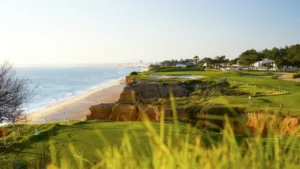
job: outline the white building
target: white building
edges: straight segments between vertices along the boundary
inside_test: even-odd
[[[277,67],[274,61],[272,60],[270,60],[266,58],[261,61],[256,62],[252,65],[254,69],[259,70],[277,70]]]

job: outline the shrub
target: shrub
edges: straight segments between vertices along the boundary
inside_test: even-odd
[[[218,84],[218,86],[220,86],[222,88],[228,88],[230,86],[229,82],[227,78],[223,78],[222,80],[221,78]]]
[[[237,76],[243,76],[243,73],[239,71],[233,73]]]
[[[197,66],[195,65],[187,65],[186,68],[197,68]]]
[[[149,71],[156,69],[158,69],[162,67],[159,65],[149,65],[148,70]]]
[[[295,73],[297,74],[293,74],[293,79],[298,78],[300,78],[300,73]]]
[[[134,71],[130,73],[131,77],[133,75],[139,75],[137,74],[139,73]]]
[[[203,64],[200,64],[196,67],[200,70],[204,70]]]

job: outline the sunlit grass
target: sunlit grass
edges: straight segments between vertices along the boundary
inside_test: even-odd
[[[296,168],[300,165],[299,156],[300,150],[298,137],[281,137],[272,132],[266,139],[260,136],[252,138],[248,138],[242,141],[237,140],[235,135],[228,120],[225,115],[226,124],[220,135],[220,140],[215,144],[209,144],[212,146],[208,146],[204,142],[206,135],[202,133],[196,133],[194,129],[188,125],[185,130],[185,134],[177,135],[171,134],[166,137],[162,137],[153,127],[150,121],[146,120],[143,123],[148,135],[150,146],[151,155],[145,153],[140,146],[138,155],[133,151],[134,145],[132,141],[132,137],[127,133],[124,134],[121,146],[108,145],[102,150],[96,149],[99,159],[98,163],[93,164],[76,152],[75,148],[71,142],[68,147],[77,160],[76,165],[66,166],[64,167],[86,168],[84,167],[99,168],[231,168]],[[59,165],[54,157],[52,159],[51,168],[60,168],[61,165],[66,165],[62,163]],[[160,133],[165,131],[162,122]],[[51,154],[57,154],[52,151]]]
[[[33,141],[30,146],[36,145],[39,146],[46,144],[44,148],[47,154],[48,154],[44,163],[37,161],[41,160],[37,154],[33,159],[19,162],[28,166],[38,168],[42,165],[47,164],[48,168],[279,168],[296,168],[300,163],[300,156],[299,137],[293,136],[282,136],[275,133],[271,133],[266,137],[259,136],[255,137],[242,137],[235,135],[227,117],[223,117],[226,123],[224,129],[220,132],[215,132],[197,129],[188,124],[180,123],[165,123],[162,116],[160,123],[154,123],[147,120],[147,118],[142,122],[88,122],[76,124],[73,126],[62,126],[57,130],[55,134],[45,140]],[[36,152],[37,148],[32,150],[23,152]],[[18,161],[10,161],[14,163]]]
[[[223,78],[229,79],[232,86],[238,86],[238,91],[244,92],[248,92],[248,95],[239,95],[229,96],[217,98],[215,96],[214,102],[223,104],[225,99],[229,103],[228,106],[235,107],[233,106],[255,109],[260,108],[267,109],[272,108],[276,111],[278,107],[282,106],[281,107],[291,114],[297,115],[300,114],[300,106],[299,102],[300,94],[300,86],[299,82],[295,82],[287,81],[279,79],[272,79],[272,73],[267,71],[249,71],[231,72],[209,71],[180,71],[180,69],[168,69],[164,70],[152,71],[146,73],[147,75],[152,74],[169,75],[167,76],[177,75],[175,76],[184,75],[198,75],[203,76],[203,81],[211,81],[209,80],[217,81]],[[249,100],[249,95],[253,98],[249,101],[253,103],[251,106],[248,106]]]

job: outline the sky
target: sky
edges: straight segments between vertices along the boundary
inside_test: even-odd
[[[249,1],[235,0],[79,0],[0,0],[0,62],[7,60],[18,65],[34,64],[38,65],[61,64],[91,64],[137,62],[141,59],[145,62],[155,62],[170,59],[191,58],[196,55],[200,57],[214,57],[218,55],[225,55],[229,58],[234,58],[247,49],[253,49],[261,50],[266,48],[279,47],[300,43],[300,0],[253,0]]]

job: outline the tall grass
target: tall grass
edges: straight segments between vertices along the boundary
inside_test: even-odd
[[[228,118],[224,115],[225,123],[224,129],[219,135],[219,140],[215,142],[215,135],[204,132],[197,132],[192,126],[186,125],[185,132],[181,131],[178,135],[174,133],[176,125],[170,126],[169,130],[165,130],[164,121],[162,112],[160,127],[159,131],[154,129],[151,122],[144,116],[143,126],[147,129],[150,145],[150,152],[146,151],[143,147],[137,147],[133,144],[133,140],[138,138],[129,130],[125,130],[121,146],[111,145],[106,141],[104,136],[99,132],[95,133],[95,137],[99,137],[99,141],[106,145],[106,148],[102,150],[96,148],[92,153],[96,153],[99,159],[97,163],[92,163],[82,155],[80,147],[76,147],[71,143],[67,146],[73,155],[73,157],[77,163],[71,163],[69,157],[59,156],[57,155],[59,151],[53,141],[49,140],[49,156],[47,160],[38,159],[27,163],[27,168],[42,168],[44,165],[47,168],[109,168],[113,169],[120,168],[124,169],[139,168],[151,168],[155,169],[168,168],[206,168],[210,169],[221,168],[226,168],[230,169],[235,168],[269,168],[280,169],[285,168],[290,169],[295,168],[299,168],[300,162],[300,155],[299,138],[295,136],[284,137],[271,133],[266,137],[259,136],[255,137],[245,138],[241,140],[237,138],[233,131]],[[4,168],[20,168],[20,166],[12,164],[6,164]]]
[[[69,164],[66,158],[57,159],[55,147],[53,143],[50,148],[51,154],[51,162],[46,168],[104,168],[113,169],[120,168],[124,169],[141,168],[151,168],[155,169],[168,168],[205,168],[209,169],[224,168],[232,169],[249,168],[268,168],[281,169],[285,168],[290,169],[295,168],[299,168],[300,162],[300,150],[298,137],[289,136],[291,137],[282,138],[273,134],[265,138],[260,136],[243,140],[242,142],[237,140],[227,117],[225,116],[226,124],[222,132],[220,141],[209,146],[205,142],[207,135],[195,134],[194,130],[189,124],[186,128],[186,134],[182,134],[178,136],[171,134],[164,138],[164,123],[162,118],[161,123],[160,133],[156,132],[149,121],[146,116],[143,123],[148,133],[151,144],[151,153],[150,155],[141,148],[134,152],[134,146],[130,140],[134,139],[129,133],[125,133],[120,147],[109,145],[103,150],[95,150],[99,157],[99,162],[93,165],[79,153],[79,149],[70,144],[69,147],[73,154],[78,164]],[[172,131],[171,128],[168,132]]]
[[[267,137],[263,137],[259,135],[255,137],[238,138],[233,131],[231,123],[226,115],[224,117],[224,127],[218,135],[219,138],[216,142],[215,136],[207,132],[195,132],[199,130],[187,125],[184,131],[180,130],[176,119],[174,119],[174,125],[171,125],[169,129],[165,132],[164,119],[164,113],[162,110],[160,121],[160,130],[158,131],[153,128],[152,123],[142,111],[143,124],[146,129],[150,143],[150,153],[141,147],[136,147],[132,144],[132,140],[137,138],[135,134],[126,129],[120,146],[111,145],[106,141],[104,136],[99,132],[96,134],[106,146],[104,150],[94,149],[99,158],[99,162],[93,164],[83,157],[79,149],[71,144],[69,144],[69,148],[77,162],[76,164],[70,164],[66,158],[57,159],[55,145],[51,144],[50,149],[51,159],[46,168],[91,168],[96,169],[100,168],[115,169],[119,168],[126,169],[138,168],[145,169],[168,169],[181,168],[186,169],[191,168],[222,169],[226,168],[231,169],[251,168],[256,169],[264,168],[279,169],[298,169],[300,165],[300,151],[299,138],[296,136],[282,136],[278,135],[274,132],[269,132]],[[297,136],[300,132],[299,128],[295,134]]]

